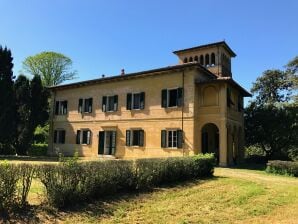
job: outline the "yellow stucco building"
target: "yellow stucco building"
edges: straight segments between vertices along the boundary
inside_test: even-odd
[[[49,154],[60,152],[70,156],[77,150],[80,156],[94,157],[137,158],[179,156],[185,156],[208,152],[213,152],[217,157],[220,165],[224,166],[233,164],[243,157],[244,133],[243,110],[243,97],[251,95],[232,79],[231,58],[237,56],[224,41],[172,52],[179,57],[179,63],[175,65],[136,73],[126,74],[122,71],[121,75],[56,86],[49,88],[52,92],[49,147]]]

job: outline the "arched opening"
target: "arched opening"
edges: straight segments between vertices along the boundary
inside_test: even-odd
[[[200,64],[203,65],[204,65],[204,56],[202,54],[200,57]]]
[[[193,58],[191,56],[189,59],[189,62],[193,62]]]
[[[215,64],[215,54],[213,52],[211,55],[211,65],[214,66]]]
[[[202,128],[201,134],[202,132],[201,141],[202,153],[214,153],[217,160],[217,164],[219,161],[219,130],[217,126],[215,124],[211,123],[206,123]]]
[[[188,59],[186,58],[185,57],[183,62],[186,63],[188,62]]]
[[[195,62],[198,62],[198,56],[195,56],[194,59]]]
[[[205,65],[208,66],[209,66],[210,62],[209,61],[209,54],[206,54],[205,57]]]

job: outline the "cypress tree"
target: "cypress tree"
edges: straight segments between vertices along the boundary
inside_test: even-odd
[[[0,154],[12,153],[12,146],[15,135],[15,106],[13,86],[14,83],[13,78],[13,73],[12,69],[13,67],[11,51],[5,47],[5,48],[0,47]]]

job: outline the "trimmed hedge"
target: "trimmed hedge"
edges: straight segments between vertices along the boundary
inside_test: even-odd
[[[29,150],[28,151],[28,155],[31,156],[45,156],[47,155],[48,145],[49,144],[45,144],[39,143],[37,144],[32,144]]]
[[[286,175],[298,177],[298,162],[285,161],[275,160],[271,160],[273,161],[268,161],[267,165],[266,172],[271,173]]]

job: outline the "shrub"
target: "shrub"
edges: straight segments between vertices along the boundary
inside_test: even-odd
[[[32,144],[29,150],[28,151],[28,155],[31,156],[45,156],[47,155],[48,145],[46,144],[39,143],[37,144]]]
[[[298,177],[298,162],[285,161],[275,160],[271,160],[273,161],[268,161],[267,165],[266,172],[271,173],[286,175]]]

